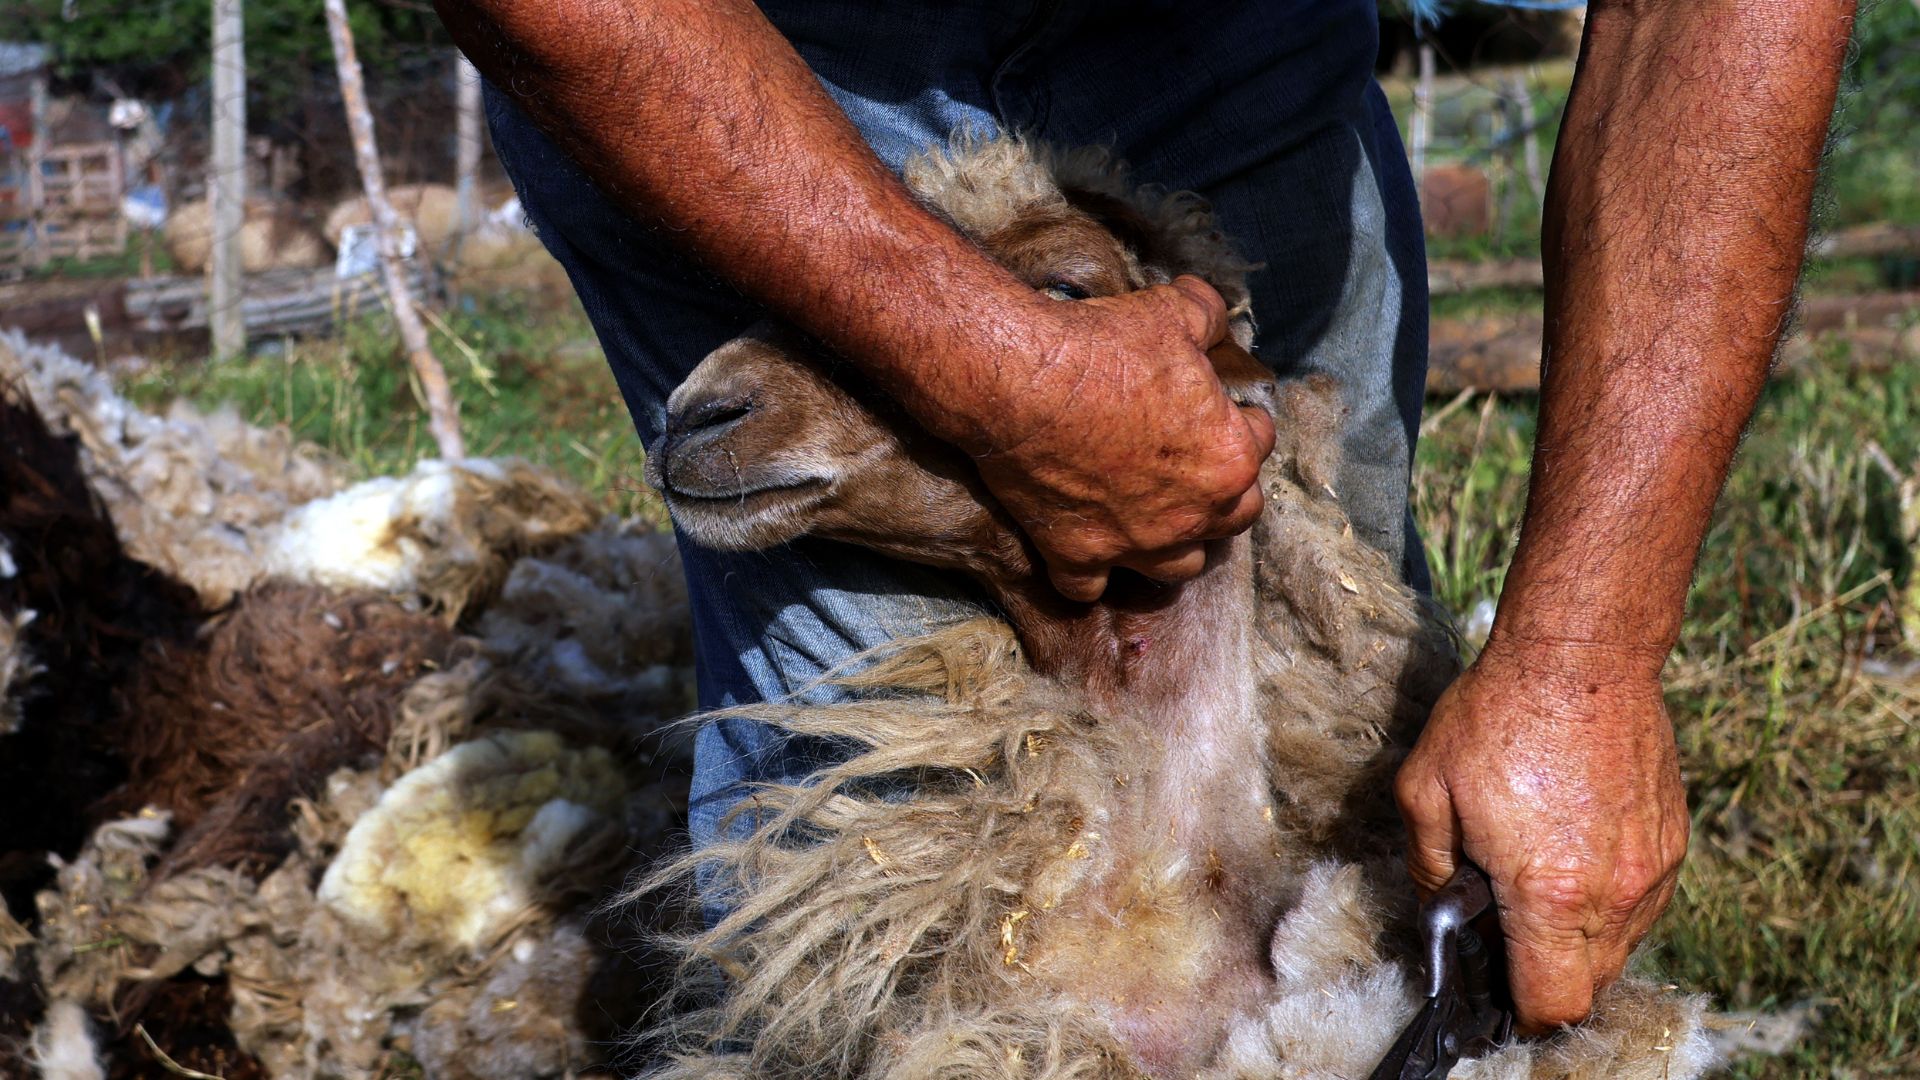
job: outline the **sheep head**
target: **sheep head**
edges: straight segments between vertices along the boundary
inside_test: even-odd
[[[1034,554],[979,481],[975,467],[961,451],[928,435],[849,366],[834,361],[824,348],[790,331],[763,325],[722,346],[701,363],[669,399],[666,433],[649,448],[645,478],[663,494],[676,523],[699,544],[727,550],[760,550],[807,535],[850,542],[919,563],[966,571],[999,588],[1033,575]],[[976,214],[956,214],[956,221],[987,253],[1036,290],[1063,302],[1125,293],[1165,282],[1188,269],[1147,215],[1116,195],[1063,186],[1015,211],[984,219]],[[1274,405],[1272,375],[1245,351],[1246,324],[1240,319],[1234,337],[1209,354],[1230,394],[1242,404]]]

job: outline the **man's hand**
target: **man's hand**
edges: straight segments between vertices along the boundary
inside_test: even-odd
[[[1519,1026],[1532,1034],[1586,1017],[1594,992],[1620,976],[1629,954],[1671,900],[1690,826],[1672,733],[1658,679],[1660,655],[1588,645],[1541,647],[1492,642],[1476,663],[1441,697],[1416,748],[1399,773],[1395,790],[1411,832],[1409,864],[1417,887],[1429,893],[1450,878],[1461,852],[1488,872],[1499,905]]]
[[[1258,513],[1257,471],[1273,440],[1269,417],[1234,410],[1203,354],[1224,334],[1223,301],[1197,278],[1124,296],[1071,303],[1046,299],[925,209],[877,159],[792,48],[749,0],[663,0],[610,6],[575,0],[526,5],[505,0],[435,0],[452,36],[491,81],[520,92],[520,103],[629,213],[655,223],[710,269],[848,358],[933,433],[978,455],[987,484],[1029,532],[1063,594],[1085,600],[1100,596],[1110,567],[1122,565],[1170,582],[1197,574],[1205,561],[1199,542],[1243,530]]]
[[[1236,408],[1223,391],[1205,352],[1226,337],[1226,310],[1220,295],[1196,277],[1182,277],[1173,283],[1130,294],[1071,303],[1048,300],[1038,311],[1047,344],[1024,389],[983,396],[997,407],[979,418],[978,461],[985,483],[1027,532],[1044,558],[1056,588],[1071,599],[1094,601],[1104,592],[1111,567],[1122,566],[1166,582],[1193,577],[1206,565],[1202,541],[1232,535],[1248,528],[1261,510],[1258,470],[1275,442],[1272,420],[1261,408]]]

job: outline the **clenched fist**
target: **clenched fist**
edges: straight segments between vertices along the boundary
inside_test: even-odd
[[[1226,337],[1227,312],[1220,296],[1197,277],[1182,277],[1166,286],[1076,302],[1049,302],[1039,316],[1042,355],[1032,358],[1030,380],[1018,394],[1001,397],[1006,407],[982,419],[982,432],[974,444],[983,480],[1035,543],[1059,592],[1076,600],[1095,600],[1104,592],[1111,567],[1126,567],[1165,582],[1192,577],[1205,567],[1203,541],[1233,535],[1250,526],[1261,510],[1258,470],[1275,442],[1272,420],[1262,409],[1236,407],[1224,391],[1206,352]]]
[[[1411,833],[1410,867],[1417,886],[1429,892],[1448,880],[1462,851],[1489,874],[1498,904],[1519,1025],[1528,1034],[1585,1018],[1595,991],[1619,977],[1630,953],[1671,900],[1691,825],[1658,677],[1661,655],[1588,644],[1526,645],[1495,639],[1436,705],[1426,729],[1396,779],[1396,795]]]

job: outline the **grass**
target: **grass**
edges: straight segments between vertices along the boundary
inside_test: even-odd
[[[1824,200],[1833,208],[1821,221],[1828,228],[1886,222],[1920,224],[1920,80],[1920,8],[1907,0],[1872,0],[1861,5],[1854,62],[1833,128],[1823,173]],[[1440,80],[1434,103],[1432,161],[1466,161],[1488,169],[1496,188],[1496,222],[1491,234],[1430,239],[1429,254],[1434,258],[1475,260],[1539,255],[1539,204],[1529,186],[1502,165],[1507,154],[1497,146],[1491,117],[1497,101],[1495,76],[1481,71]],[[1558,134],[1557,118],[1569,95],[1573,73],[1570,61],[1537,63],[1524,71],[1540,119],[1539,138],[1543,162],[1551,160]],[[1400,75],[1382,82],[1404,138],[1408,132],[1414,99],[1412,80]],[[1882,268],[1883,287],[1912,287],[1912,267]]]
[[[605,498],[610,511],[665,522],[663,507],[639,478],[643,452],[611,375],[577,301],[514,300],[476,297],[471,309],[446,315],[444,328],[431,329],[434,349],[445,365],[459,405],[470,455],[518,456],[556,468]],[[124,387],[134,400],[149,408],[181,396],[206,407],[231,406],[252,423],[284,426],[341,459],[352,478],[403,472],[434,449],[404,356],[383,322],[360,322],[333,339],[272,343],[247,357],[226,362],[157,362],[126,380]]]
[[[1920,673],[1902,680],[1872,677],[1873,661],[1901,663],[1919,656],[1920,634],[1901,640],[1897,605],[1916,580],[1920,483],[1910,484],[1907,505],[1882,460],[1909,476],[1920,467],[1920,366],[1908,361],[1876,374],[1855,373],[1849,357],[1829,350],[1808,370],[1770,388],[1721,503],[1705,546],[1682,642],[1668,671],[1669,695],[1694,808],[1696,836],[1679,895],[1660,931],[1652,963],[1664,975],[1738,1009],[1776,1009],[1811,1000],[1825,1005],[1817,1032],[1787,1057],[1746,1062],[1738,1072],[1753,1077],[1920,1075]],[[1431,420],[1421,450],[1415,507],[1426,530],[1439,596],[1458,612],[1497,594],[1523,503],[1533,419],[1530,403],[1485,396]]]

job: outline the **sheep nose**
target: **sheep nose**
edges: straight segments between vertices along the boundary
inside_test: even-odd
[[[678,439],[697,434],[709,439],[718,436],[750,415],[754,407],[751,396],[739,395],[702,400],[685,409],[671,412],[667,419],[667,434],[670,439]]]

